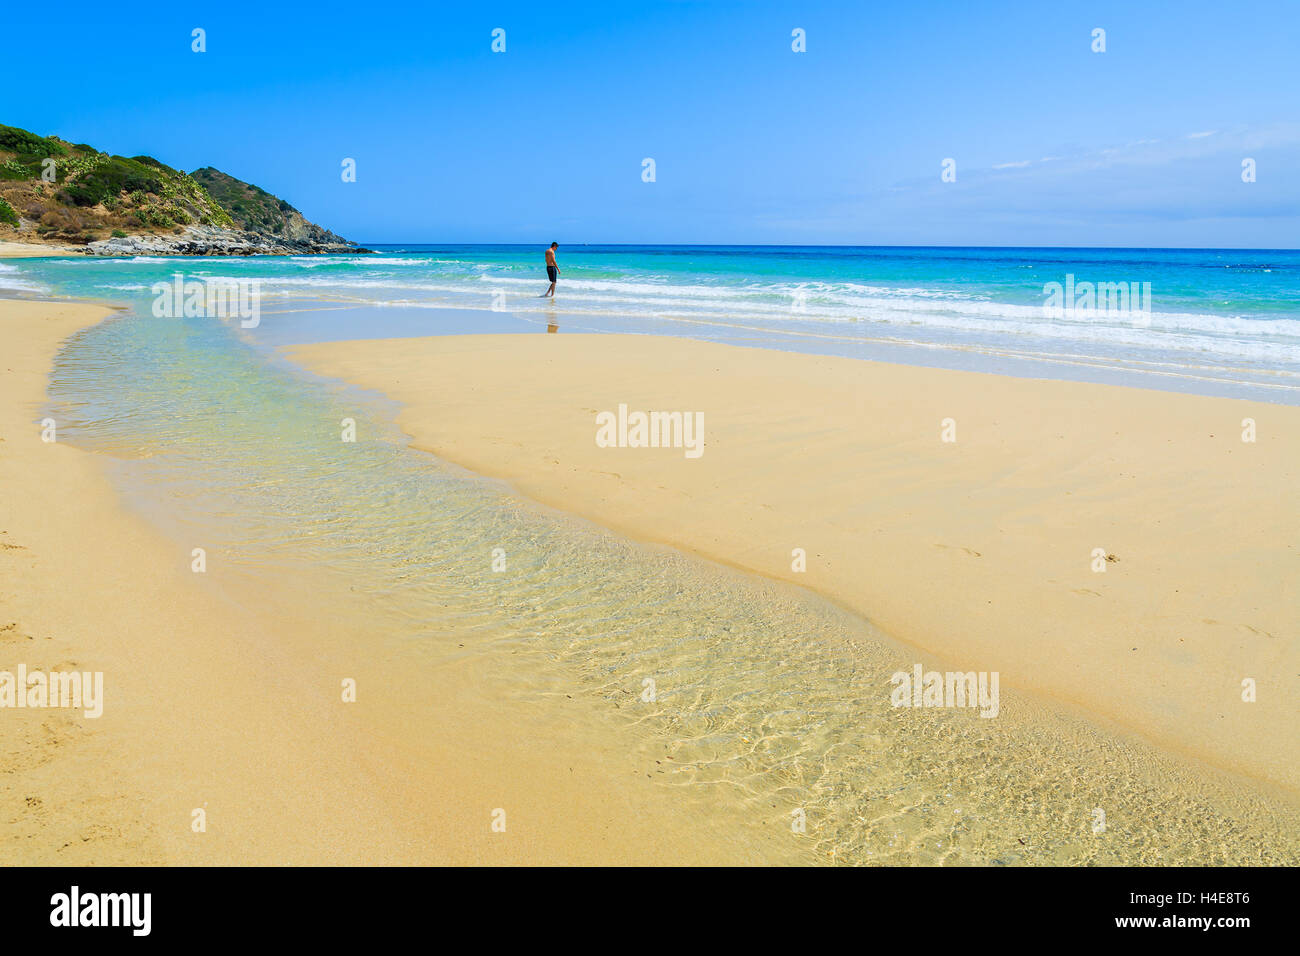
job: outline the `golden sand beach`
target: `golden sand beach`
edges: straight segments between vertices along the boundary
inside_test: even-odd
[[[0,259],[7,258],[35,258],[48,257],[72,254],[84,254],[84,249],[63,245],[7,241],[0,240]]]
[[[432,674],[415,669],[398,648],[378,651],[334,623],[327,609],[310,621],[246,612],[205,575],[191,573],[190,554],[126,511],[95,455],[40,436],[46,380],[62,341],[111,315],[109,309],[87,305],[0,299],[0,670],[103,671],[103,716],[62,709],[0,709],[0,854],[8,864],[175,864],[590,863],[741,862],[778,857],[780,851],[733,839],[719,818],[705,822],[679,812],[626,755],[608,749],[574,700],[562,714],[542,715],[484,695],[482,662],[441,660]],[[357,681],[357,704],[340,702],[343,677]],[[506,834],[490,829],[495,808],[510,809]],[[206,831],[194,832],[195,810],[204,810]]]
[[[219,552],[202,575],[191,571],[191,547],[127,507],[111,456],[60,438],[43,442],[47,378],[93,358],[89,326],[132,319],[89,304],[0,301],[4,380],[0,406],[0,670],[103,672],[103,716],[49,707],[0,709],[0,843],[8,860],[26,863],[603,863],[1278,862],[1296,859],[1294,700],[1282,683],[1295,666],[1288,558],[1294,519],[1283,509],[1296,416],[1286,407],[925,370],[645,337],[509,335],[334,343],[292,349],[312,370],[397,397],[413,442],[570,514],[737,568],[735,587],[702,563],[685,618],[599,617],[615,632],[596,644],[578,641],[582,605],[541,608],[533,630],[500,613],[454,639],[414,639],[384,594],[358,602],[348,570],[261,563],[227,575]],[[913,661],[1002,673],[999,719],[889,709],[884,675]],[[598,447],[595,418],[619,407],[703,414],[702,449]],[[735,626],[721,644],[692,638],[712,606]],[[661,675],[668,698],[639,707],[642,672]],[[590,588],[626,587],[635,568],[655,569],[654,552]],[[1258,441],[1226,445],[1243,418],[1255,419]],[[665,557],[670,592],[693,559]],[[845,610],[821,609],[791,583],[821,594]],[[1243,678],[1257,680],[1259,701],[1241,702]],[[806,571],[791,570],[793,550],[806,551]],[[356,681],[355,703],[340,695],[342,681]],[[1110,830],[1090,826],[1103,808]],[[491,825],[507,809],[506,833]]]
[[[871,620],[892,637],[970,670],[1000,672],[1004,686],[1036,695],[1183,755],[1295,793],[1300,784],[1300,698],[1293,692],[1300,663],[1300,508],[1300,408],[1109,386],[1023,379],[745,348],[662,337],[605,335],[470,336],[324,343],[290,349],[291,357],[318,373],[381,392],[403,404],[399,422],[415,445],[480,473],[506,479],[523,494],[645,541],[671,545],[750,572],[800,584]],[[672,448],[598,447],[596,416],[626,408],[703,414],[704,449],[698,459]],[[1243,701],[1244,680],[1255,682],[1257,700]],[[806,552],[806,571],[795,570],[795,548]]]

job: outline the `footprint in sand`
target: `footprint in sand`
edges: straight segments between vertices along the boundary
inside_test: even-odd
[[[1269,632],[1246,624],[1236,625],[1258,636],[1263,636],[1270,639],[1276,639],[1276,636]],[[1211,625],[1234,626],[1209,618],[1203,619],[1203,623]]]
[[[960,550],[971,556],[982,557],[981,552],[969,548],[957,546],[951,546],[944,544],[936,543],[934,546],[938,548],[949,550]]]

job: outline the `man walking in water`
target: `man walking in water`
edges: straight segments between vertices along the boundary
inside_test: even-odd
[[[558,242],[552,242],[551,246],[545,251],[546,269],[550,285],[543,297],[554,297],[554,293],[559,270],[555,257],[555,251],[558,247]]]

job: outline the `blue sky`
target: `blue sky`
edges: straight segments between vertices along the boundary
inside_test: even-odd
[[[1300,240],[1300,2],[1141,2],[768,2],[426,3],[113,4],[11,5],[6,11],[6,73],[27,79],[0,92],[0,121],[130,156],[145,152],[186,171],[210,164],[288,199],[313,220],[362,242],[589,242],[1296,247]],[[207,53],[191,52],[191,30],[206,29]],[[357,182],[341,181],[342,159],[356,159]],[[806,30],[807,53],[790,50],[794,28]],[[955,159],[957,181],[941,183],[941,162]],[[506,52],[491,52],[493,28],[506,30]],[[1092,52],[1092,30],[1106,30],[1106,53]],[[1256,182],[1241,182],[1244,158],[1256,160]],[[642,182],[642,160],[655,159],[656,182]]]

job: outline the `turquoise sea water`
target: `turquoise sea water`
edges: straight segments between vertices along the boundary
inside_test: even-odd
[[[295,310],[320,301],[356,310],[331,317],[285,313],[256,333],[268,342],[480,331],[521,331],[547,322],[567,331],[645,332],[903,362],[1241,396],[1286,403],[1300,402],[1300,251],[784,247],[562,246],[558,252],[562,273],[555,302],[538,298],[546,286],[542,246],[380,245],[376,255],[223,259],[65,259],[0,263],[0,289],[139,301],[155,282],[179,271],[188,276],[261,280],[264,312]],[[1070,282],[1149,285],[1149,313],[1097,308],[1048,313],[1048,284]]]
[[[299,371],[269,346],[304,339],[477,330],[543,331],[557,317],[562,329],[666,331],[783,347],[817,341],[807,329],[855,328],[865,322],[812,316],[713,314],[728,296],[710,290],[742,283],[739,253],[717,253],[735,274],[712,262],[711,283],[696,280],[700,309],[634,312],[648,297],[625,287],[668,283],[649,279],[647,262],[684,255],[697,277],[709,253],[656,252],[561,254],[564,281],[579,285],[584,269],[621,273],[588,281],[617,284],[628,304],[588,291],[599,307],[584,313],[563,289],[554,315],[534,301],[494,312],[477,285],[495,288],[511,276],[531,289],[539,251],[441,248],[368,258],[216,260],[57,260],[8,264],[0,275],[20,292],[121,300],[130,310],[72,338],[55,364],[47,413],[60,422],[60,437],[103,456],[127,501],[174,540],[183,565],[196,543],[208,549],[208,579],[251,609],[275,599],[278,613],[350,623],[360,641],[413,668],[442,654],[484,654],[497,683],[492,690],[549,713],[559,700],[581,695],[606,717],[588,732],[646,766],[648,785],[672,788],[684,806],[738,832],[789,829],[792,810],[807,813],[808,833],[790,836],[790,861],[869,863],[1295,863],[1300,809],[1223,774],[1195,774],[1135,739],[1120,739],[1004,687],[999,719],[983,721],[972,712],[892,709],[890,675],[918,658],[870,626],[800,590],[739,574],[666,549],[644,547],[519,498],[506,488],[408,448],[385,402]],[[205,318],[155,318],[150,285],[176,272],[263,279],[267,295],[258,329]],[[1291,320],[1263,309],[1237,320],[1278,330]],[[1090,828],[1095,807],[1105,807],[1109,828],[1100,836]],[[356,420],[357,442],[339,441],[344,416]],[[770,269],[791,269],[779,253],[763,253]],[[446,279],[438,260],[455,260],[458,279]],[[657,682],[656,700],[641,699],[645,678]],[[496,548],[507,557],[507,572],[491,570]]]

